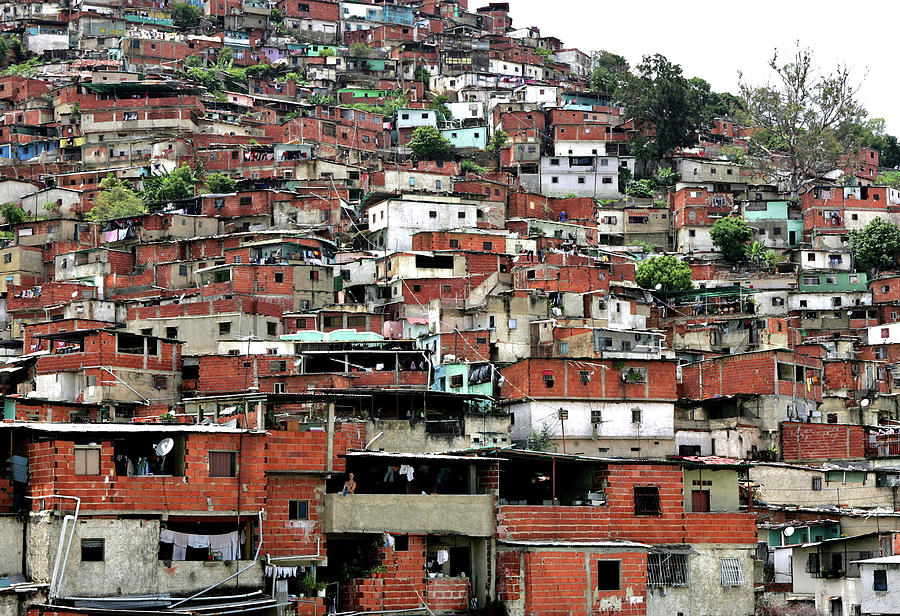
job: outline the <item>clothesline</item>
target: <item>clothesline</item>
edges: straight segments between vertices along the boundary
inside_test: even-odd
[[[213,556],[221,560],[237,560],[239,553],[239,531],[218,535],[208,535],[185,533],[162,529],[160,533],[160,543],[173,543],[172,561],[186,561],[186,551],[188,547],[201,549],[208,548]]]

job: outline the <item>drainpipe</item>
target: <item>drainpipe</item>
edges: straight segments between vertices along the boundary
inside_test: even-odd
[[[335,403],[331,400],[327,406],[327,443],[326,454],[327,458],[326,465],[326,469],[329,473],[333,471],[333,460],[334,438],[335,408]]]
[[[167,609],[171,610],[208,592],[220,586],[226,582],[238,576],[256,565],[258,560],[263,540],[263,516],[264,510],[261,508],[258,514],[259,524],[259,540],[255,554],[253,558],[253,562],[246,567],[227,577],[211,586],[175,603]]]
[[[66,515],[63,520],[63,525],[61,530],[55,563],[49,586],[48,598],[48,602],[52,602],[53,598],[57,595],[58,588],[62,586],[62,580],[69,555],[72,541],[76,530],[75,524],[78,518],[81,500],[80,497],[53,494],[42,497],[25,496],[26,499],[33,500],[39,500],[56,498],[74,500],[75,502],[75,511],[74,515]],[[65,531],[70,520],[71,522],[71,530],[68,539],[65,554],[60,569],[60,560],[62,556],[62,547],[65,536]]]

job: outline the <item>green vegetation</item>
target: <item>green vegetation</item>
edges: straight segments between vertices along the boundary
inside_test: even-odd
[[[463,160],[460,164],[460,170],[463,174],[468,173],[472,173],[482,175],[487,172],[486,168],[477,164],[471,160]]]
[[[613,94],[621,89],[626,84],[629,73],[629,65],[626,59],[622,56],[605,51],[600,51],[594,57],[595,67],[590,76],[590,86],[593,91],[608,94]]]
[[[774,83],[757,87],[741,82],[741,94],[746,104],[739,117],[744,125],[757,127],[750,137],[750,152],[761,156],[768,162],[772,154],[779,153],[782,171],[787,176],[792,198],[796,197],[805,181],[818,177],[840,166],[841,159],[849,153],[856,152],[860,145],[860,126],[865,120],[865,111],[855,99],[858,86],[852,82],[848,68],[842,64],[826,74],[814,68],[812,51],[798,47],[788,62],[780,63],[777,52],[768,64],[775,77]]]
[[[0,72],[0,76],[5,76],[14,75],[22,77],[32,78],[38,75],[38,67],[41,67],[42,61],[38,58],[31,58],[21,63],[10,65]]]
[[[509,140],[509,136],[507,132],[501,129],[496,129],[493,134],[487,145],[487,150],[494,153],[498,153],[506,147]]]
[[[691,278],[691,270],[688,265],[673,255],[661,255],[645,259],[640,262],[636,268],[635,277],[637,284],[646,289],[657,289],[668,293],[688,290],[694,287]]]
[[[900,190],[900,171],[886,171],[878,175],[877,184],[888,186],[892,188]]]
[[[860,271],[892,269],[896,267],[896,256],[900,251],[900,229],[894,224],[880,218],[876,218],[860,230],[851,231],[850,240],[856,263],[856,269]]]
[[[185,164],[169,173],[151,176],[144,180],[144,199],[149,202],[183,199],[194,196],[194,185],[196,181],[193,170]]]
[[[237,181],[230,177],[221,173],[213,173],[204,177],[204,183],[209,190],[210,193],[217,194],[222,194],[233,193],[237,191]]]
[[[664,167],[659,169],[653,177],[653,183],[659,187],[672,187],[680,181],[680,174],[668,167]]]
[[[31,215],[27,212],[18,204],[10,202],[0,205],[0,216],[2,216],[5,222],[9,224],[17,224],[31,220]]]
[[[744,258],[747,249],[746,244],[752,238],[753,232],[743,219],[733,216],[729,216],[716,220],[710,233],[713,244],[722,252],[726,260],[737,262]]]
[[[419,160],[434,160],[438,161],[451,159],[453,153],[453,149],[449,141],[446,140],[437,129],[431,126],[420,126],[415,129],[409,144],[413,157]]]
[[[355,42],[350,45],[349,50],[350,57],[357,58],[369,58],[373,50],[366,43],[360,42]]]
[[[114,175],[110,174],[100,182],[100,191],[94,199],[94,206],[87,214],[87,220],[98,221],[143,214],[148,210],[139,196],[128,183],[118,180]]]
[[[649,179],[640,179],[638,180],[630,180],[627,184],[625,190],[625,194],[632,197],[643,198],[649,198],[653,196],[653,182]]]
[[[203,8],[186,3],[178,2],[173,5],[172,10],[172,19],[175,26],[184,29],[193,28],[198,25],[203,14]]]

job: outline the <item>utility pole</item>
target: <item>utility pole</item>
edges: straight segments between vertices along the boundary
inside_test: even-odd
[[[568,412],[566,409],[560,408],[558,412],[558,416],[560,420],[561,426],[562,444],[563,454],[566,454],[565,426],[564,422],[568,417]]]

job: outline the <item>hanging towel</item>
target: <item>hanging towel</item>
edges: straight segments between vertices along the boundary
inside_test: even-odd
[[[437,551],[436,560],[438,564],[443,564],[449,560],[449,554],[447,550],[442,549]]]
[[[186,558],[186,550],[188,543],[188,537],[187,533],[173,532],[173,550],[172,561],[184,561]]]
[[[206,548],[210,547],[210,537],[207,535],[190,534],[186,534],[187,540],[187,546],[194,548]]]
[[[237,555],[238,541],[238,531],[220,535],[214,535],[208,536],[208,540],[211,553],[215,556],[224,560],[235,560]]]

